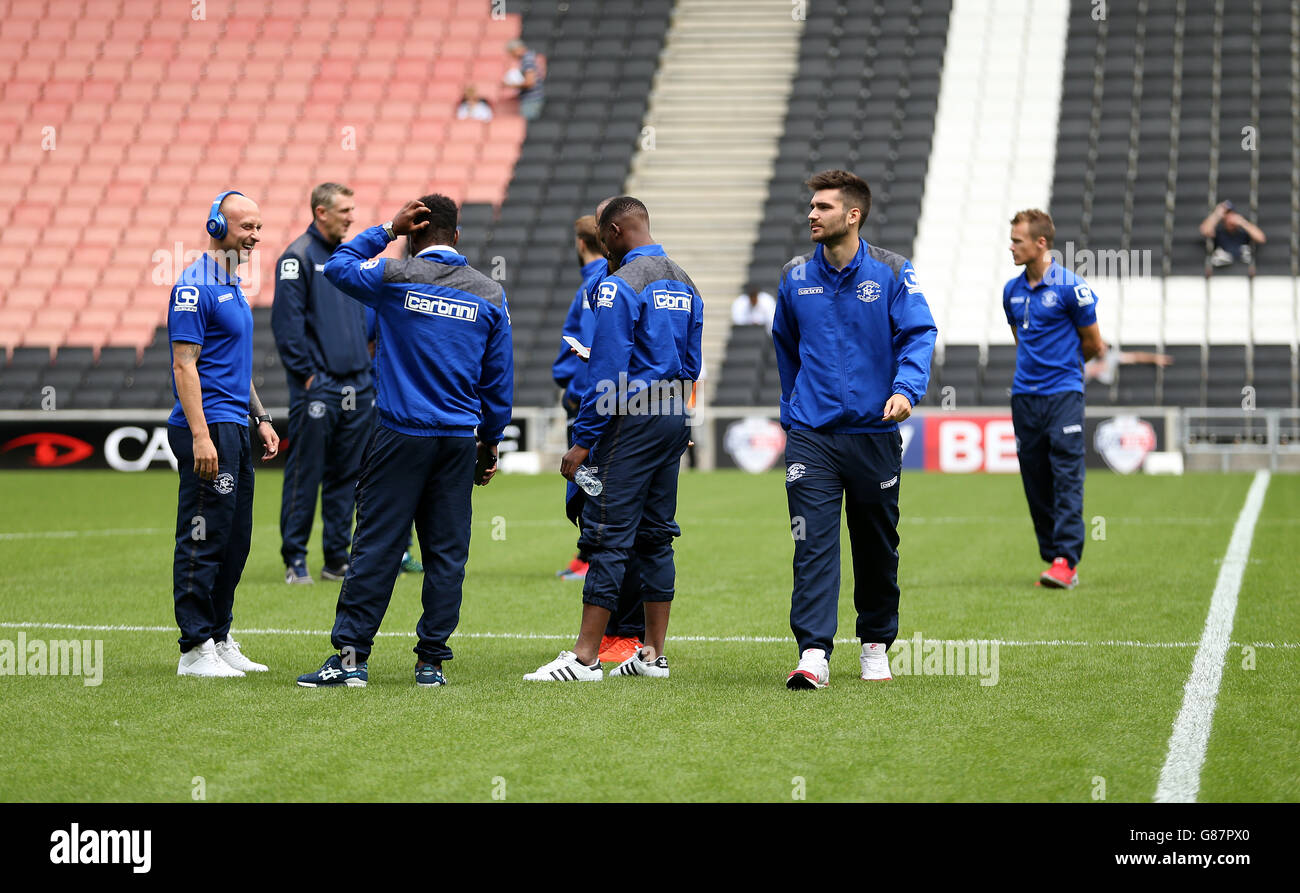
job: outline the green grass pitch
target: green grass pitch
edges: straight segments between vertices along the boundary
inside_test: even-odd
[[[677,594],[670,632],[671,679],[552,685],[525,683],[520,678],[572,643],[580,611],[580,586],[552,576],[573,551],[574,531],[562,518],[559,477],[502,477],[475,493],[474,533],[461,622],[445,689],[418,689],[411,676],[420,578],[399,578],[364,690],[304,690],[292,683],[326,658],[338,584],[286,587],[278,552],[279,474],[258,474],[254,543],[235,606],[235,635],[272,672],[234,681],[178,678],[170,580],[176,478],[166,473],[33,472],[0,474],[0,639],[103,639],[104,669],[100,686],[72,676],[0,676],[0,801],[189,801],[198,790],[210,801],[553,801],[1094,801],[1151,801],[1227,543],[1251,479],[1247,474],[1176,478],[1088,476],[1085,512],[1090,531],[1076,591],[1065,593],[1034,588],[1038,559],[1018,477],[906,474],[901,487],[901,638],[1001,640],[996,686],[971,675],[905,675],[883,684],[858,680],[847,547],[837,646],[824,692],[788,692],[782,682],[797,658],[788,627],[792,547],[780,474],[682,474]],[[1200,800],[1300,800],[1300,619],[1290,566],[1300,515],[1300,478],[1272,478],[1243,582],[1201,783]],[[137,630],[39,628],[38,623],[143,627]]]

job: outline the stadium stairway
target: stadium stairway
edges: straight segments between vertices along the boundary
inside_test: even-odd
[[[705,301],[703,352],[706,371],[703,400],[709,400],[726,344],[732,299],[743,289],[782,132],[803,25],[787,0],[678,0],[662,53],[640,144],[627,183],[627,192],[644,200],[651,212],[653,234],[691,276]]]

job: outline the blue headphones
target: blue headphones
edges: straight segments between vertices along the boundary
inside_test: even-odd
[[[231,195],[243,195],[243,193],[233,190],[229,190],[218,195],[212,204],[206,224],[206,230],[210,236],[219,240],[225,237],[228,231],[228,225],[224,216],[220,211],[220,207],[225,198]]]

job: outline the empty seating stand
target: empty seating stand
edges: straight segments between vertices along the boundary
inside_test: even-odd
[[[872,188],[874,203],[861,236],[868,241],[909,257],[915,236],[930,149],[950,8],[950,0],[882,0],[870,5],[808,4],[798,71],[793,84],[786,121],[748,278],[775,295],[781,268],[791,258],[811,249],[806,219],[808,192],[803,182],[816,171],[844,167],[864,177]],[[730,344],[714,402],[721,405],[749,393],[757,404],[775,409],[780,390],[771,352],[755,359],[747,353],[743,362],[732,362]]]
[[[286,0],[272,4],[207,4],[205,20],[159,14],[152,0],[89,4],[71,0],[7,2],[0,28],[0,62],[6,74],[0,99],[0,345],[59,353],[33,383],[25,350],[4,368],[5,404],[37,405],[41,386],[56,386],[62,406],[162,407],[171,404],[169,376],[155,358],[168,350],[158,328],[165,320],[168,289],[194,253],[207,247],[203,224],[213,195],[234,187],[259,201],[264,225],[258,261],[244,270],[244,284],[255,307],[268,307],[273,297],[273,265],[280,252],[311,222],[307,199],[313,185],[332,179],[356,190],[356,230],[388,218],[405,200],[434,190],[489,210],[503,200],[526,128],[501,80],[511,63],[504,44],[522,32],[516,3],[503,18],[480,0],[447,0],[435,16],[417,0],[386,0],[379,8],[352,0]],[[496,106],[491,123],[455,120],[455,104],[469,82]],[[283,374],[262,366],[268,389],[283,388]],[[259,352],[268,345],[265,313],[257,315]],[[70,366],[91,357],[82,377]]]

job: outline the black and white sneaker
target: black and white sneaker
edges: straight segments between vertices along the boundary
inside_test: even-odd
[[[542,666],[537,670],[522,677],[527,681],[575,681],[579,682],[594,681],[602,681],[603,671],[599,660],[592,666],[585,666],[572,651],[561,651],[556,659]]]
[[[662,654],[650,661],[643,660],[646,649],[640,649],[635,653],[609,672],[610,679],[622,676],[642,676],[656,678],[667,678],[669,674],[669,667],[666,657]]]

